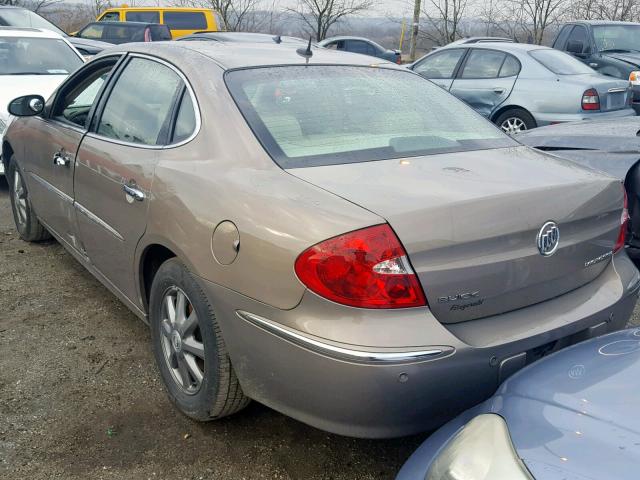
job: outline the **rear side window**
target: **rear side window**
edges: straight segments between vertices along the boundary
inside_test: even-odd
[[[140,58],[133,58],[127,65],[117,80],[103,110],[97,129],[98,134],[121,141],[145,145],[157,145],[162,144],[168,130],[170,121],[170,113],[177,94],[182,87],[182,79],[170,68],[157,62]]]
[[[195,130],[196,126],[196,118],[192,99],[188,91],[185,90],[180,105],[172,138],[172,143],[178,143],[185,140],[191,136]]]
[[[504,53],[490,50],[476,49],[472,49],[467,60],[462,73],[461,78],[474,79],[489,79],[498,77],[501,68],[506,56]]]
[[[164,19],[163,23],[173,30],[207,30],[207,22],[203,12],[186,12],[164,11]]]
[[[160,18],[159,11],[127,11],[126,14],[126,21],[142,22],[151,23],[160,23]]]
[[[514,141],[463,103],[438,86],[410,72],[381,68],[342,66],[287,66],[238,70],[227,72],[225,78],[228,88],[253,131],[272,158],[283,168],[293,168],[369,161],[516,145]]]
[[[521,66],[518,60],[510,55],[507,55],[505,60],[500,70],[499,77],[509,77],[514,76],[519,74]]]
[[[558,50],[552,49],[540,49],[530,51],[529,54],[531,56],[553,73],[560,75],[565,75],[584,74],[595,73],[592,69],[570,55]]]
[[[446,79],[453,78],[455,70],[459,62],[465,51],[464,49],[453,49],[431,55],[426,58],[414,67],[414,71],[422,75],[426,78],[433,79]]]
[[[153,25],[149,27],[151,33],[151,37],[153,41],[164,41],[171,40],[172,38],[170,31],[166,25]]]

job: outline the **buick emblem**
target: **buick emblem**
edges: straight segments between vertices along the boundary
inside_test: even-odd
[[[560,234],[559,229],[556,223],[552,221],[548,221],[541,228],[537,235],[536,241],[537,247],[541,255],[546,256],[552,255],[557,249],[559,244]]]

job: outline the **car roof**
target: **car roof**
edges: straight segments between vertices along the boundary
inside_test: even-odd
[[[107,21],[93,21],[95,22],[90,22],[84,27],[91,25],[107,25],[126,26],[124,27],[131,26],[162,26],[163,24],[152,22],[147,22],[127,21],[123,22],[111,21],[105,22]]]
[[[62,36],[54,32],[45,29],[31,28],[22,27],[0,26],[0,37],[29,37],[40,38],[61,39]]]
[[[362,41],[376,45],[380,45],[374,41],[368,38],[364,37],[352,36],[343,35],[337,36],[327,38],[317,43],[323,45],[331,42],[345,40],[357,40]]]
[[[621,21],[599,20],[576,20],[578,21],[565,22],[568,24],[576,24],[599,25],[633,25],[638,26],[640,23],[635,22]]]
[[[276,41],[278,37],[284,42],[307,43],[304,39],[288,36],[283,36],[263,33],[241,32],[199,31],[182,38],[187,38],[206,37],[218,39],[221,41],[237,41],[259,43],[277,43]]]
[[[188,61],[187,56],[191,57],[192,61],[200,62],[202,56],[207,57],[225,70],[267,66],[294,65],[335,65],[382,66],[395,69],[406,70],[405,68],[388,61],[363,55],[321,48],[312,48],[313,55],[308,61],[296,51],[305,46],[297,48],[293,45],[259,43],[162,41],[164,42],[123,44],[116,48],[108,49],[103,55],[118,51],[144,53],[162,58]]]
[[[150,10],[155,11],[162,10],[189,11],[207,11],[212,10],[211,8],[201,7],[193,7],[185,6],[187,7],[171,6],[114,6],[105,9],[104,11],[133,10]]]
[[[448,45],[440,48],[435,51],[440,52],[449,49],[455,48],[490,49],[498,50],[513,53],[519,53],[542,49],[547,50],[553,50],[553,48],[539,45],[522,43],[500,42],[482,42],[479,43]]]

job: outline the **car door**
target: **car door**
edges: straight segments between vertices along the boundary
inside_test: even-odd
[[[344,50],[354,53],[362,54],[371,56],[375,56],[375,49],[368,43],[364,41],[360,40],[346,40]]]
[[[449,90],[453,82],[455,76],[467,50],[463,48],[457,49],[448,49],[437,52],[427,56],[412,66],[412,70],[435,83],[445,89]]]
[[[133,54],[127,60],[107,91],[98,109],[89,133],[85,137],[78,152],[75,179],[75,195],[80,239],[90,261],[102,276],[121,293],[135,303],[140,304],[134,279],[133,260],[136,246],[145,231],[149,196],[158,154],[167,142],[172,116],[184,83],[181,76],[174,68],[154,58]]]
[[[464,101],[485,117],[489,117],[494,110],[507,99],[513,88],[521,65],[515,57],[500,51],[482,48],[475,48],[470,50],[460,71],[454,80],[450,89],[451,93]]]
[[[32,117],[28,121],[31,132],[30,140],[26,146],[23,167],[27,172],[28,186],[34,207],[39,217],[53,233],[73,247],[78,248],[74,208],[74,178],[77,150],[88,128],[88,121],[102,88],[120,56],[118,55],[104,58],[84,67],[66,81],[48,106],[44,117]]]

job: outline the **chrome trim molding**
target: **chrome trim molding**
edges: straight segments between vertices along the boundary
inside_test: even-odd
[[[453,347],[442,347],[413,351],[393,351],[389,352],[379,351],[375,352],[356,350],[340,347],[315,340],[304,335],[278,325],[274,322],[246,311],[236,310],[236,316],[254,325],[293,343],[308,349],[328,356],[345,360],[363,363],[410,363],[433,359],[440,356],[454,352]]]
[[[124,242],[124,239],[120,233],[107,223],[99,217],[83,206],[77,202],[75,202],[75,206],[76,206],[78,210],[90,219],[105,229],[119,240]]]

